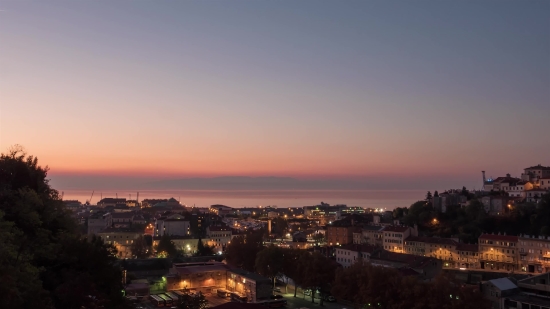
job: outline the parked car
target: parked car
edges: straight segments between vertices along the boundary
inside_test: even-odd
[[[281,293],[279,292],[281,292],[281,288],[279,287],[275,287],[274,286],[273,291]]]
[[[325,300],[329,302],[335,302],[336,300],[333,296],[329,295],[330,296],[327,296]]]
[[[309,289],[305,290],[304,291],[304,295],[309,296],[311,295],[311,290]]]

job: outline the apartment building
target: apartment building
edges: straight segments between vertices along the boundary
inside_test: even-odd
[[[353,244],[367,244],[375,246],[383,246],[383,231],[384,227],[376,225],[364,225],[361,229],[354,232],[353,235]]]
[[[417,236],[417,230],[410,227],[404,226],[385,226],[382,232],[382,245],[384,249],[393,252],[404,253],[404,246],[405,240],[410,236]]]
[[[143,232],[135,229],[129,228],[117,228],[109,227],[96,234],[107,244],[115,246],[119,258],[132,258],[131,246],[138,237],[143,234]]]
[[[154,236],[161,236],[165,235],[178,236],[190,236],[190,220],[183,215],[179,214],[172,214],[167,216],[163,216],[157,219],[156,220],[155,225]]]
[[[101,208],[110,207],[114,207],[117,205],[121,204],[126,205],[126,198],[102,198],[97,204],[97,206]]]
[[[106,212],[98,212],[91,214],[88,218],[87,223],[88,221],[88,235],[96,234],[101,231],[107,228],[112,226],[112,217],[110,213]]]
[[[335,248],[336,261],[345,268],[349,267],[359,260],[359,259],[363,259],[365,261],[369,261],[371,254],[380,248],[365,244],[348,244],[343,246]]]
[[[480,268],[484,269],[513,271],[514,270],[518,270],[519,244],[518,236],[486,234],[482,234],[479,238],[479,252]]]
[[[456,248],[460,265],[458,266],[461,268],[474,268],[472,269],[480,268],[479,259],[479,246],[476,244],[469,244],[459,243]]]
[[[231,242],[232,236],[232,229],[228,227],[224,226],[210,226],[206,228],[207,240],[207,245],[214,247],[214,252],[220,254],[225,251],[226,246]]]
[[[519,236],[519,266],[522,271],[532,273],[537,273],[550,272],[550,237],[538,236],[540,237],[525,235]]]

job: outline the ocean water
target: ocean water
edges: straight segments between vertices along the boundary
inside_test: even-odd
[[[345,204],[349,206],[357,206],[375,208],[383,208],[391,210],[397,207],[408,207],[413,203],[424,198],[427,191],[413,190],[139,190],[139,199],[166,198],[174,197],[186,206],[208,207],[214,204],[221,204],[237,208],[262,206],[293,207],[299,207],[319,204],[323,202],[331,204]],[[96,204],[101,198],[114,197],[136,199],[137,191],[121,190],[95,191],[91,203]],[[84,202],[90,199],[93,190],[60,190],[63,194],[63,200],[74,199]]]

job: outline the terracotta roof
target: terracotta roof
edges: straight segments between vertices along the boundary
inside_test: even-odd
[[[406,226],[386,226],[383,231],[394,232],[404,232],[408,230],[410,228]]]
[[[479,246],[476,244],[465,244],[461,243],[460,245],[459,243],[456,249],[456,250],[460,251],[464,251],[477,252],[479,251]]]
[[[421,242],[435,244],[439,244],[452,245],[457,246],[458,244],[459,243],[454,240],[446,238],[428,237],[419,237],[411,236],[404,240],[407,242],[408,241]]]
[[[360,252],[364,252],[371,253],[380,248],[375,246],[364,244],[347,244],[340,247],[336,247],[336,249],[351,250],[349,251]]]
[[[481,239],[495,240],[502,241],[518,242],[518,238],[517,236],[505,235],[484,234],[483,234],[478,238]]]

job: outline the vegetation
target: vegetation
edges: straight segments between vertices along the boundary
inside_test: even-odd
[[[147,247],[146,242],[143,236],[141,234],[134,242],[131,246],[131,251],[133,256],[139,259],[141,259],[146,258],[150,256],[149,248]]]
[[[260,274],[271,279],[273,283],[273,287],[275,287],[276,278],[282,274],[283,270],[284,253],[284,249],[276,246],[272,245],[262,250],[257,254],[255,264],[256,271]]]
[[[214,251],[214,247],[212,246],[205,245],[200,237],[199,238],[198,240],[197,251],[195,255],[196,256],[211,256],[215,254]]]
[[[393,212],[394,218],[399,219],[404,223],[411,226],[417,223],[420,233],[427,236],[450,237],[458,237],[461,241],[469,243],[476,243],[479,236],[483,233],[506,233],[510,235],[517,235],[521,234],[550,236],[550,194],[543,195],[537,203],[523,203],[509,206],[503,214],[495,216],[490,216],[485,212],[483,203],[468,194],[469,202],[466,207],[454,206],[448,206],[445,213],[436,212],[429,201],[419,201],[413,204],[408,208],[396,208]]]
[[[208,306],[208,302],[205,297],[202,293],[197,294],[199,295],[194,295],[194,296],[187,294],[185,294],[183,298],[179,303],[177,307],[180,309],[206,309]]]
[[[381,308],[385,309],[402,308],[441,308],[445,309],[474,308],[491,308],[490,304],[484,300],[482,294],[473,286],[463,286],[449,277],[441,276],[430,282],[419,281],[414,276],[405,276],[394,269],[373,266],[360,260],[348,268],[337,270],[335,281],[332,292],[336,298],[350,301],[355,309],[362,308]]]
[[[39,166],[37,158],[28,155],[19,147],[15,147],[7,153],[0,155],[0,235],[2,242],[0,249],[0,308],[94,308],[98,307],[119,308],[128,308],[129,305],[122,294],[122,273],[119,267],[115,267],[116,251],[112,246],[107,246],[98,238],[87,239],[78,233],[78,227],[63,204],[57,191],[51,188],[46,178],[48,169]]]
[[[253,272],[255,268],[256,258],[257,254],[263,249],[263,229],[258,231],[250,231],[247,233],[236,237],[232,239],[230,244],[226,248],[225,255],[227,263],[232,266],[237,267]]]
[[[171,239],[170,236],[165,234],[166,235],[161,236],[161,237],[156,247],[157,256],[162,258],[169,257],[173,257],[177,256],[178,252],[178,251],[175,245]]]

